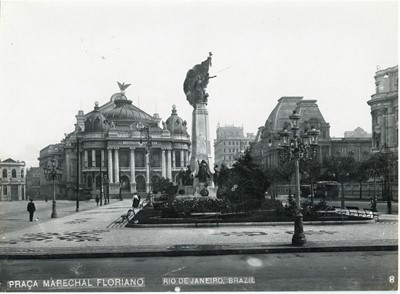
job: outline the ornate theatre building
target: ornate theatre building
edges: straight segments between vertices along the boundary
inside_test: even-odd
[[[111,197],[122,194],[126,196],[136,192],[148,192],[150,179],[154,177],[164,177],[174,182],[180,170],[189,164],[190,139],[185,121],[178,116],[175,105],[172,106],[171,116],[160,126],[161,119],[157,113],[152,116],[135,106],[125,95],[125,90],[129,85],[119,84],[121,91],[111,96],[110,101],[101,106],[96,102],[93,110],[86,114],[80,110],[76,116],[75,130],[65,136],[61,143],[50,145],[40,151],[39,159],[41,172],[41,198],[45,195],[52,195],[53,183],[45,181],[43,168],[49,165],[52,159],[56,160],[57,164],[61,166],[63,173],[61,182],[56,182],[56,195],[61,198],[65,197],[69,199],[76,197],[76,189],[78,181],[80,189],[84,189],[87,194],[98,195],[107,188]]]

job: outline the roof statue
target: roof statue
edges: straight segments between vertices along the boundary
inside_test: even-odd
[[[127,84],[123,83],[122,84],[117,81],[119,87],[121,91],[121,93],[125,93],[125,89],[129,87],[131,84]]]
[[[209,94],[205,92],[210,78],[213,78],[217,76],[209,76],[208,70],[212,66],[211,62],[212,54],[210,51],[208,58],[200,64],[195,65],[194,67],[187,72],[186,78],[184,82],[183,88],[188,101],[195,109],[197,103],[207,103]]]

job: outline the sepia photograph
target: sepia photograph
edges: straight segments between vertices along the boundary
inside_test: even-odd
[[[398,291],[398,1],[326,0],[303,1],[241,0],[72,0],[68,1],[32,0],[2,0],[0,8],[0,292],[331,292]]]

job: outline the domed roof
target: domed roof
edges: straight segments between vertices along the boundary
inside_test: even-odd
[[[135,122],[144,121],[148,121],[148,122],[152,121],[152,117],[140,109],[133,105],[131,100],[128,100],[124,93],[115,93],[111,98],[114,102],[115,106],[112,110],[108,111],[105,115],[108,120],[116,123],[116,125],[130,125]]]
[[[316,100],[303,100],[302,101],[303,97],[281,97],[278,101],[278,103],[269,116],[265,124],[266,131],[271,132],[276,132],[282,130],[284,126],[290,122],[289,116],[292,115],[293,111],[297,109],[297,113],[301,116],[299,123],[317,121],[320,123],[326,123],[316,103]]]
[[[172,107],[172,111],[171,116],[167,119],[165,123],[168,130],[171,134],[172,135],[176,134],[181,135],[188,135],[186,125],[187,125],[186,121],[182,120],[177,114],[176,106],[174,104]]]
[[[107,132],[109,129],[109,124],[106,118],[99,110],[98,102],[95,102],[95,105],[94,110],[87,118],[84,123],[85,127],[85,133],[90,132]]]

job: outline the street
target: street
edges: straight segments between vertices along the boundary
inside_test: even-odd
[[[31,286],[31,291],[53,291],[57,289],[66,291],[205,291],[338,291],[393,290],[397,289],[397,252],[337,252],[335,253],[322,253],[239,255],[211,256],[128,258],[49,259],[45,260],[1,260],[1,291],[28,291],[27,284]],[[31,280],[30,284],[20,280]]]
[[[1,218],[0,234],[14,231],[35,225],[35,222],[29,222],[29,215],[27,211],[27,201],[14,201],[10,202],[4,201],[0,201],[0,220]],[[34,216],[34,219],[39,218],[41,222],[45,222],[51,219],[52,203],[51,199],[47,202],[42,200],[34,202],[36,209]],[[76,201],[58,200],[56,203],[56,210],[59,218],[76,213]],[[89,201],[80,201],[79,206],[80,206],[79,211],[86,211],[96,207],[94,200]]]

